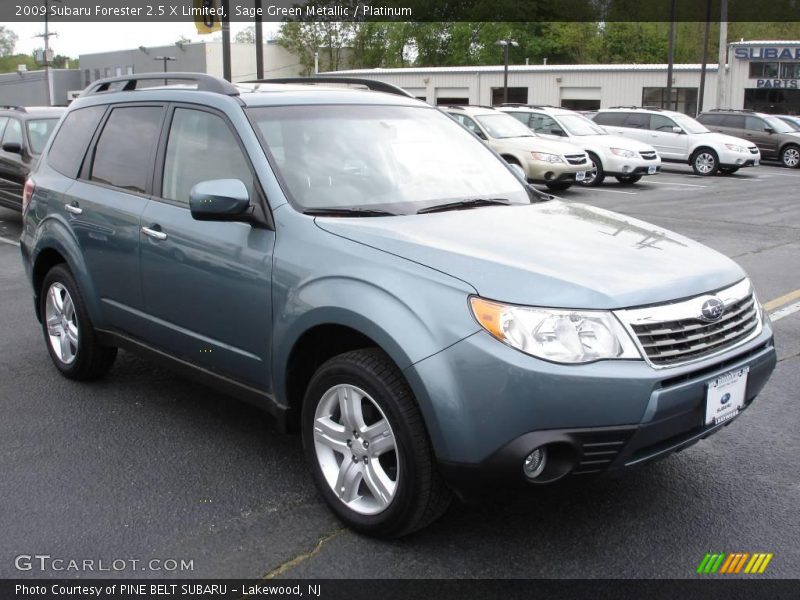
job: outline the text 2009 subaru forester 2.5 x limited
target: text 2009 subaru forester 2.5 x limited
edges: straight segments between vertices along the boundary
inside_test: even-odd
[[[772,329],[743,270],[728,258],[686,238],[638,220],[583,205],[551,200],[531,188],[498,156],[445,114],[384,84],[361,82],[372,89],[279,82],[235,86],[206,75],[150,74],[94,82],[68,110],[25,189],[22,250],[46,344],[55,366],[70,379],[97,379],[110,369],[118,347],[139,351],[269,410],[281,426],[300,429],[313,479],[332,510],[351,527],[374,535],[399,536],[427,525],[446,509],[453,490],[488,481],[533,486],[625,469],[667,455],[718,431],[750,405],[776,365]],[[164,77],[183,85],[163,86]]]

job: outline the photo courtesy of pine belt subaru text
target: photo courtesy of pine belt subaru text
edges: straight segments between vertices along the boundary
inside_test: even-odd
[[[263,81],[237,85],[203,74],[155,73],[95,81],[67,110],[24,189],[21,251],[45,345],[56,369],[71,380],[94,380],[109,373],[119,348],[140,354],[271,413],[279,429],[299,431],[311,476],[330,509],[351,528],[371,535],[396,538],[424,527],[444,513],[453,497],[499,486],[535,487],[627,470],[683,449],[719,431],[751,407],[777,363],[771,325],[744,270],[730,259],[692,240],[643,221],[577,203],[560,202],[529,185],[524,175],[451,117],[387,84],[367,80],[326,78]],[[512,117],[494,110],[492,114],[524,127]]]

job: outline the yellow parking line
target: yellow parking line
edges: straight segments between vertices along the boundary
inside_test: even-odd
[[[774,309],[790,302],[797,299],[800,299],[800,289],[793,291],[788,293],[780,297],[767,302],[763,304],[765,310],[770,311]]]

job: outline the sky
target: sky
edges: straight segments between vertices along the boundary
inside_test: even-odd
[[[72,22],[72,23],[51,23],[51,33],[56,32],[59,36],[50,38],[51,47],[55,53],[75,58],[82,54],[128,49],[143,46],[147,47],[172,44],[183,35],[193,41],[209,40],[220,37],[219,33],[208,36],[199,36],[193,22],[179,23],[94,23]],[[19,37],[16,47],[16,52],[30,54],[36,49],[43,47],[43,40],[34,36],[43,33],[44,26],[41,22],[8,23],[4,25],[14,31]],[[267,40],[277,32],[279,24],[264,22],[264,36]],[[235,23],[231,24],[232,36],[246,27],[247,23]]]

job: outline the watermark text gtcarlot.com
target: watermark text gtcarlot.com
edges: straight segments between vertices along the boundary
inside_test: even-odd
[[[194,559],[153,558],[149,559],[123,558],[107,559],[92,558],[88,559],[80,559],[60,557],[55,557],[48,554],[22,554],[15,557],[14,564],[17,571],[24,572],[59,572],[90,573],[113,572],[117,573],[149,571],[154,572],[189,572],[194,571]]]

